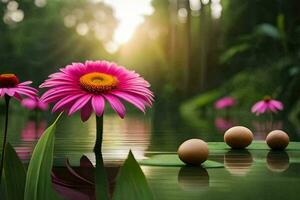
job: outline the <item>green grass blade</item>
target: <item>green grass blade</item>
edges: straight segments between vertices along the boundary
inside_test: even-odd
[[[24,199],[24,192],[26,176],[26,173],[23,165],[17,154],[13,148],[8,142],[6,145],[5,151],[4,164],[4,171],[5,183],[4,181],[6,192],[6,196],[8,200]]]
[[[59,199],[57,194],[53,191],[52,187],[51,176],[50,176],[52,168],[53,160],[53,156],[55,136],[54,134],[57,122],[61,115],[60,115],[52,125],[44,132],[42,137],[39,140],[33,152],[32,157],[30,161],[27,173],[24,198],[26,200],[52,200]]]
[[[113,200],[152,200],[154,199],[153,194],[141,169],[139,165],[135,159],[131,151],[130,150],[128,157],[125,162],[123,166],[122,166],[118,175],[115,192],[114,193]]]

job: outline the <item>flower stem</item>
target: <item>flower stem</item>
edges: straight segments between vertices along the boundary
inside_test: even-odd
[[[7,135],[8,123],[8,114],[9,108],[10,96],[6,95],[5,96],[6,109],[5,120],[5,125],[3,141],[2,150],[1,158],[0,169],[0,183],[2,179],[3,166],[4,162],[5,151]]]
[[[95,183],[96,197],[97,199],[108,200],[110,199],[108,190],[109,188],[107,180],[107,176],[106,171],[104,165],[102,154],[102,149],[103,129],[103,116],[100,117],[96,116],[96,141],[94,149],[95,156],[96,160],[95,179]]]
[[[99,152],[102,153],[102,148],[103,132],[103,115],[100,117],[96,116],[96,142],[94,147],[94,151],[95,153]]]

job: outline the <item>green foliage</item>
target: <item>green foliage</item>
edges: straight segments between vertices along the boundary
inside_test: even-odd
[[[24,191],[25,185],[26,175],[24,167],[17,154],[13,148],[10,144],[11,143],[7,143],[6,145],[4,163],[4,169],[3,174],[4,176],[2,180],[2,185],[4,184],[6,185],[4,187],[6,191],[1,191],[6,195],[5,199],[10,200],[15,200],[19,199],[22,200],[24,197]]]
[[[152,192],[142,171],[139,165],[135,159],[131,151],[130,151],[126,160],[123,166],[122,166],[118,175],[117,180],[115,191],[113,196],[113,200],[142,200],[140,199],[147,200],[153,200],[154,198]]]
[[[186,164],[182,162],[179,158],[177,154],[163,154],[159,155],[155,155],[150,157],[150,158],[142,160],[139,162],[141,165],[160,166],[172,166],[176,167],[181,166],[185,166]],[[216,168],[225,167],[221,163],[209,160],[206,160],[201,166],[204,168]]]
[[[26,181],[25,189],[25,193],[24,200],[38,200],[42,199],[47,200],[47,199],[51,200],[60,199],[57,195],[52,188],[51,176],[50,175],[52,170],[53,158],[54,145],[55,137],[54,133],[55,131],[56,125],[60,117],[60,115],[53,124],[45,131],[43,135],[39,140],[33,152],[31,160],[28,167]]]
[[[250,48],[250,44],[244,43],[240,43],[242,44],[238,44],[231,47],[224,52],[220,57],[220,63],[225,63],[234,57],[234,56],[247,50]]]
[[[277,28],[271,24],[270,24],[265,23],[261,24],[257,26],[255,32],[253,33],[258,35],[256,36],[266,36],[270,37],[274,39],[280,39],[280,34]]]

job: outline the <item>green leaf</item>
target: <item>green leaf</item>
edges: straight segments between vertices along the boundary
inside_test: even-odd
[[[159,166],[175,166],[173,167],[185,166],[186,164],[182,162],[179,158],[177,154],[162,154],[160,155],[155,155],[151,157],[148,159],[141,160],[139,163],[142,165]],[[204,168],[219,168],[224,167],[224,165],[218,162],[208,160],[201,164],[201,166]]]
[[[270,37],[274,39],[280,39],[280,34],[277,28],[271,24],[263,23],[265,24],[258,25],[256,29],[256,34]]]
[[[122,166],[118,175],[115,192],[114,193],[113,200],[152,200],[154,199],[153,194],[141,169],[139,165],[135,159],[131,151],[130,151],[128,156],[123,166]]]
[[[248,50],[251,46],[250,44],[246,43],[240,43],[242,44],[238,44],[231,47],[224,52],[220,57],[220,63],[222,63],[222,64],[227,62],[235,56]]]
[[[23,199],[24,199],[24,192],[26,176],[26,173],[23,165],[17,154],[13,148],[8,142],[6,145],[5,151],[4,164],[4,176],[5,182],[4,180],[5,187],[6,199],[10,200]]]
[[[33,152],[31,160],[28,168],[26,180],[24,199],[27,200],[50,200],[59,199],[59,198],[52,188],[52,184],[50,175],[51,173],[53,161],[53,156],[55,136],[54,134],[57,122],[61,115],[61,113],[54,123],[44,132],[42,137],[39,140]]]

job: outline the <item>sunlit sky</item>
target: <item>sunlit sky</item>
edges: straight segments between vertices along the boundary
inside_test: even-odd
[[[122,44],[128,41],[134,32],[138,25],[140,25],[144,20],[144,15],[150,15],[152,14],[154,10],[152,6],[151,5],[151,0],[103,0],[106,4],[110,5],[114,10],[115,17],[118,19],[119,23],[117,28],[113,37],[114,42],[118,44]]]
[[[89,0],[95,2],[103,2],[108,5],[111,6],[114,11],[114,15],[118,21],[118,25],[114,33],[113,37],[113,41],[106,44],[106,49],[112,53],[117,50],[119,46],[129,41],[134,33],[137,27],[144,22],[144,15],[150,15],[155,11],[151,4],[151,0]]]

